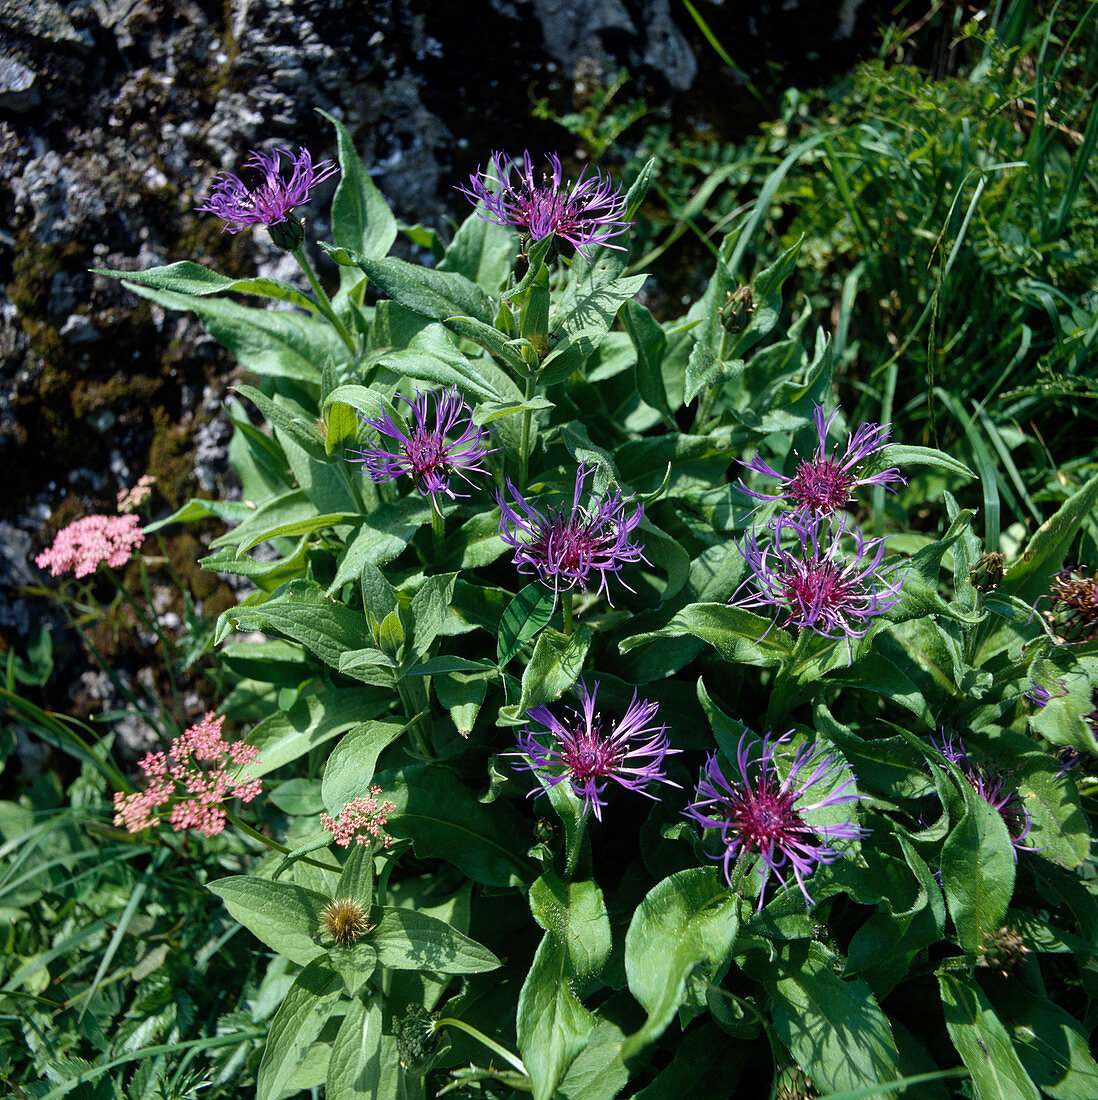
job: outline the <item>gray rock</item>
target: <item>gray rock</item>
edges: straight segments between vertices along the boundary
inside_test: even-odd
[[[0,109],[16,112],[24,112],[36,106],[40,101],[39,89],[35,87],[37,75],[31,68],[9,54],[0,54]]]
[[[75,47],[81,50],[89,50],[94,44],[91,34],[85,29],[76,27],[63,5],[52,0],[0,0],[0,26],[6,30],[51,44]]]

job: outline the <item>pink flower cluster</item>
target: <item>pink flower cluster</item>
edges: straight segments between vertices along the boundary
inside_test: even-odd
[[[380,832],[388,820],[388,815],[396,808],[392,801],[379,801],[383,789],[376,784],[369,787],[370,798],[357,798],[347,804],[334,819],[326,814],[321,814],[321,825],[332,834],[334,842],[345,849],[353,840],[360,845],[366,845],[378,840],[382,849],[390,848],[393,838]]]
[[[118,510],[123,513],[134,512],[142,505],[152,492],[152,487],[156,482],[156,476],[145,474],[129,490],[120,490],[117,496]]]
[[[78,579],[91,574],[103,563],[115,568],[122,567],[145,540],[140,519],[134,515],[107,516],[103,515],[90,515],[76,521],[58,533],[52,546],[37,556],[35,562],[41,568],[49,567],[53,576],[59,576],[71,568]]]
[[[116,793],[114,824],[134,833],[157,824],[156,809],[177,798],[169,816],[170,825],[178,832],[192,827],[208,837],[224,831],[226,816],[222,804],[234,796],[248,803],[261,793],[261,779],[239,780],[239,769],[257,760],[258,749],[243,742],[227,743],[222,736],[223,719],[211,712],[173,741],[168,751],[149,753],[138,764],[149,779],[146,789],[129,794]]]

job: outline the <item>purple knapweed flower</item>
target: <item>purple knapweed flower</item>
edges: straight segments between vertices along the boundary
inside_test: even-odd
[[[708,759],[693,802],[682,812],[705,828],[719,829],[724,851],[711,858],[722,860],[726,879],[731,886],[733,863],[743,856],[757,854],[761,879],[758,908],[763,907],[765,886],[772,872],[788,892],[784,870],[788,865],[808,905],[814,904],[804,883],[818,864],[829,864],[842,856],[829,842],[840,839],[860,839],[868,833],[852,821],[811,823],[805,817],[824,808],[856,802],[862,795],[847,790],[855,780],[849,777],[828,793],[813,794],[813,789],[838,777],[844,765],[838,755],[819,745],[806,744],[795,750],[784,778],[776,764],[775,749],[791,735],[749,740],[746,732],[739,740],[735,763],[739,773],[730,779],[720,770],[715,753]],[[752,759],[754,748],[762,746],[759,755]]]
[[[517,766],[523,769],[540,772],[544,781],[553,786],[568,779],[577,797],[583,799],[585,814],[592,811],[598,820],[606,803],[602,796],[610,781],[656,800],[657,796],[644,789],[650,783],[657,782],[676,787],[680,786],[666,778],[663,767],[664,757],[681,751],[670,748],[665,725],[654,725],[658,704],[638,699],[636,690],[624,717],[615,723],[596,712],[597,681],[589,694],[582,681],[577,685],[582,704],[562,723],[545,705],[531,707],[526,717],[544,726],[554,741],[548,747],[541,742],[547,732],[525,730],[518,739],[518,753],[527,758]]]
[[[470,411],[454,386],[442,391],[417,392],[414,401],[396,393],[412,410],[413,425],[400,425],[386,413],[372,420],[359,414],[362,422],[399,443],[399,454],[369,442],[348,461],[360,463],[369,473],[375,483],[389,482],[405,474],[411,475],[421,494],[431,496],[433,504],[438,493],[453,498],[467,494],[457,494],[450,488],[450,479],[455,474],[471,484],[467,475],[472,472],[485,473],[482,461],[492,450],[484,446],[489,432],[473,424]],[[433,424],[428,424],[429,401],[434,407]]]
[[[950,734],[944,734],[931,741],[945,758],[957,768],[978,796],[998,812],[1006,827],[1015,850],[1028,850],[1023,842],[1030,832],[1032,824],[1023,800],[1016,790],[1008,786],[1006,777],[989,764],[974,764],[970,759],[961,737]]]
[[[1082,765],[1083,756],[1079,751],[1066,746],[1062,746],[1058,748],[1056,755],[1060,766],[1055,774],[1057,778],[1064,776],[1070,771]]]
[[[823,406],[816,405],[814,415],[820,445],[812,458],[799,458],[796,472],[790,478],[778,473],[757,453],[751,461],[742,465],[781,483],[780,491],[774,494],[759,493],[751,489],[741,480],[738,485],[741,491],[754,498],[765,501],[793,499],[798,509],[820,515],[826,515],[848,504],[856,487],[871,484],[889,487],[892,482],[907,483],[897,468],[891,468],[866,476],[860,476],[859,465],[884,447],[891,433],[891,426],[866,423],[859,426],[855,432],[848,434],[845,454],[827,454],[827,434],[839,411],[835,410],[825,418]]]
[[[630,516],[625,515],[625,502],[618,491],[612,492],[600,502],[585,509],[579,504],[586,488],[586,481],[595,468],[581,464],[577,470],[573,500],[570,511],[565,503],[542,513],[529,504],[508,478],[507,484],[517,507],[508,503],[502,492],[495,493],[501,512],[499,535],[504,542],[515,549],[513,561],[520,572],[535,572],[545,584],[556,592],[578,587],[587,591],[591,572],[600,574],[596,595],[604,590],[609,598],[608,577],[619,572],[623,564],[645,560],[640,545],[629,541],[629,537],[643,517],[643,504]]]
[[[610,239],[626,231],[633,224],[623,219],[626,206],[624,197],[608,176],[604,177],[598,169],[584,168],[575,183],[563,184],[561,162],[555,154],[548,155],[553,175],[544,175],[540,185],[536,182],[530,152],[524,152],[521,166],[500,151],[492,154],[488,168],[470,175],[470,187],[457,186],[474,204],[480,204],[479,216],[492,223],[516,228],[525,236],[535,241],[554,234],[572,243],[580,255],[589,260],[592,247],[603,245],[624,251],[623,246],[610,243]],[[512,172],[516,173],[517,179],[512,181]]]
[[[1057,680],[1054,685],[1055,691],[1040,682],[1035,678],[1031,678],[1031,687],[1023,694],[1040,709],[1044,709],[1052,699],[1061,697],[1067,694],[1067,686],[1063,679]]]
[[[746,609],[767,608],[787,611],[782,626],[794,625],[833,639],[865,636],[873,619],[898,604],[903,581],[881,569],[885,541],[884,537],[865,538],[858,527],[839,519],[805,513],[778,514],[763,526],[763,537],[754,526],[746,532],[740,551],[752,572],[745,582],[757,589],[740,598],[735,593],[729,603]],[[841,549],[842,538],[848,535],[854,540],[853,552],[850,556]],[[787,549],[788,535],[794,535],[796,542]]]
[[[224,220],[223,230],[233,234],[253,225],[273,226],[286,221],[296,207],[305,203],[312,188],[338,171],[338,166],[328,159],[314,165],[309,151],[302,147],[296,157],[287,147],[276,147],[268,154],[252,151],[245,166],[262,173],[262,180],[250,189],[238,176],[225,171],[218,173],[211,193],[196,209],[211,213]],[[285,180],[280,173],[280,159],[283,155],[292,161],[292,175]]]

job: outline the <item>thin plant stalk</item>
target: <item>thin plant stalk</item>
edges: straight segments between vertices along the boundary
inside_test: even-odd
[[[335,311],[314,270],[305,253],[303,243],[291,252],[304,272],[314,293],[319,310],[333,326],[337,331],[349,351],[353,354],[357,351],[355,341]]]

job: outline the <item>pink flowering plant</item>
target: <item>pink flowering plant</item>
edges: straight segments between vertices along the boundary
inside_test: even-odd
[[[1059,1095],[1056,1074],[1098,1074],[1084,1042],[1086,960],[1095,925],[1086,800],[1055,752],[1088,752],[1097,664],[1087,645],[1062,638],[1037,607],[1073,549],[1091,547],[1098,478],[1073,473],[1027,537],[1013,518],[1008,566],[989,584],[1005,501],[972,472],[988,455],[944,454],[910,431],[884,382],[837,354],[827,311],[793,294],[800,244],[763,245],[766,197],[713,242],[712,275],[681,314],[659,302],[628,250],[655,164],[622,175],[529,150],[489,152],[453,196],[462,216],[453,235],[400,224],[369,177],[350,129],[332,118],[334,152],[268,146],[207,185],[200,209],[234,235],[266,227],[300,265],[299,278],[234,280],[191,261],[111,275],[160,308],[192,311],[253,380],[236,386],[233,452],[242,499],[192,502],[144,527],[224,520],[203,568],[235,578],[243,598],[217,619],[219,711],[140,759],[137,791],[114,779],[117,825],[146,835],[239,838],[244,853],[204,881],[248,933],[249,967],[263,978],[263,1043],[238,1065],[261,1100],[323,1085],[329,1096],[533,1095],[536,1099],[679,1095],[764,1096],[795,1063],[819,1094],[910,1090],[969,1075],[974,1096],[1007,1079],[1018,1096]],[[980,969],[1019,939],[1030,954],[1001,981]],[[1054,1033],[1055,1067],[1024,1036]],[[951,758],[937,739],[942,727],[965,731]],[[1062,1006],[1043,998],[1046,981],[1075,991]],[[1033,682],[1064,688],[1035,701]]]

